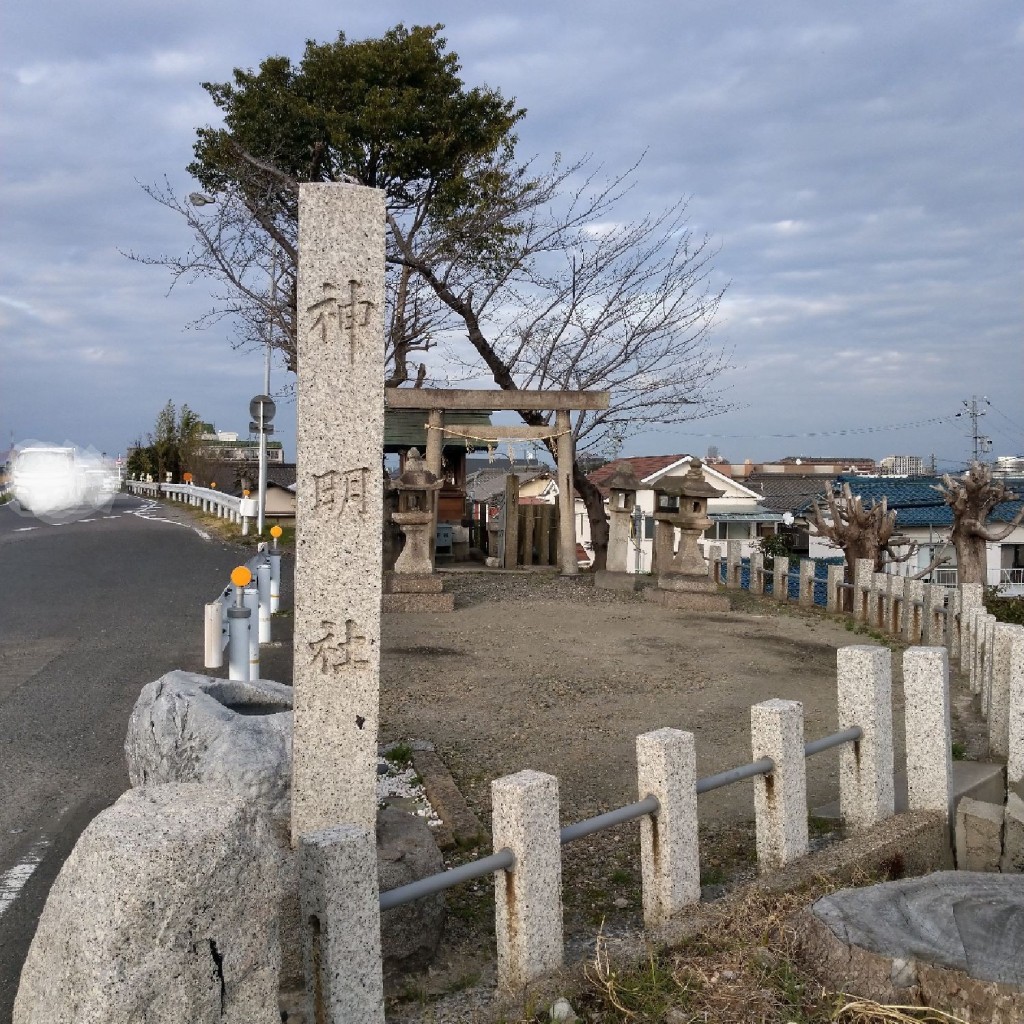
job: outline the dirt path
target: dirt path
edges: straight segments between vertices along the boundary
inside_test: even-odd
[[[446,573],[446,586],[457,594],[457,610],[451,615],[388,615],[382,630],[382,739],[416,736],[433,742],[448,762],[469,803],[485,819],[489,812],[489,784],[493,778],[528,767],[559,777],[564,823],[635,801],[635,737],[665,725],[695,732],[699,776],[750,762],[749,706],[775,696],[804,703],[806,737],[815,738],[836,730],[836,648],[854,643],[878,641],[853,634],[836,620],[737,595],[745,610],[715,615],[685,614],[648,603],[639,595],[594,591],[590,578],[564,579],[550,575],[487,575]],[[730,824],[752,818],[752,787],[739,785],[710,794],[700,808],[703,825]],[[811,806],[836,798],[838,753],[828,752],[807,764]],[[896,736],[903,734],[899,657],[893,657]]]

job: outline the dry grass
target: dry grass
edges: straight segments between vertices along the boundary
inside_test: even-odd
[[[823,879],[802,891],[779,894],[752,888],[742,899],[713,904],[700,911],[699,933],[678,947],[658,952],[651,949],[642,964],[618,965],[603,938],[599,936],[595,955],[584,971],[584,985],[571,1001],[581,1021],[603,1024],[626,1022],[640,1024],[827,1024],[966,1024],[961,1019],[938,1010],[907,1006],[889,1006],[827,990],[801,967],[795,953],[795,939],[790,920],[795,911],[835,888],[835,883]],[[522,1024],[549,1020],[545,1012],[527,1019]],[[878,880],[864,877],[862,884]]]

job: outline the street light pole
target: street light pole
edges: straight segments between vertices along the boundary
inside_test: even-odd
[[[257,534],[262,535],[264,527],[267,484],[267,435],[264,414],[265,407],[261,402],[259,422],[259,467],[258,500]],[[271,264],[271,308],[268,323],[265,358],[263,395],[270,396],[270,380],[273,322],[273,311],[276,305],[276,257]]]

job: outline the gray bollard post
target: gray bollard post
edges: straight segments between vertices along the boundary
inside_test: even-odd
[[[245,588],[251,581],[251,571],[244,565],[235,568],[231,574],[231,581],[235,589],[235,604],[227,610],[229,635],[228,643],[229,657],[229,679],[247,682],[253,678],[250,669],[250,636],[252,629],[252,612],[245,604]]]
[[[249,622],[251,614],[249,608],[234,606],[228,609],[229,631],[229,679],[249,682]]]
[[[269,561],[257,566],[256,574],[258,593],[258,640],[259,644],[270,643],[272,638],[271,627],[271,566]]]

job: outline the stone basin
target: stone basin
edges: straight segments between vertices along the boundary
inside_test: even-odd
[[[921,877],[838,891],[820,899],[797,918],[798,943],[827,987],[881,1002],[932,1007],[973,1022],[1004,1024],[1024,1020],[1024,875],[944,870]]]
[[[226,680],[178,670],[171,672],[144,687],[131,715],[125,745],[131,786],[178,782],[200,782],[218,786],[257,804],[272,821],[286,822],[290,814],[290,779],[292,720],[292,687],[269,680],[246,682]]]

